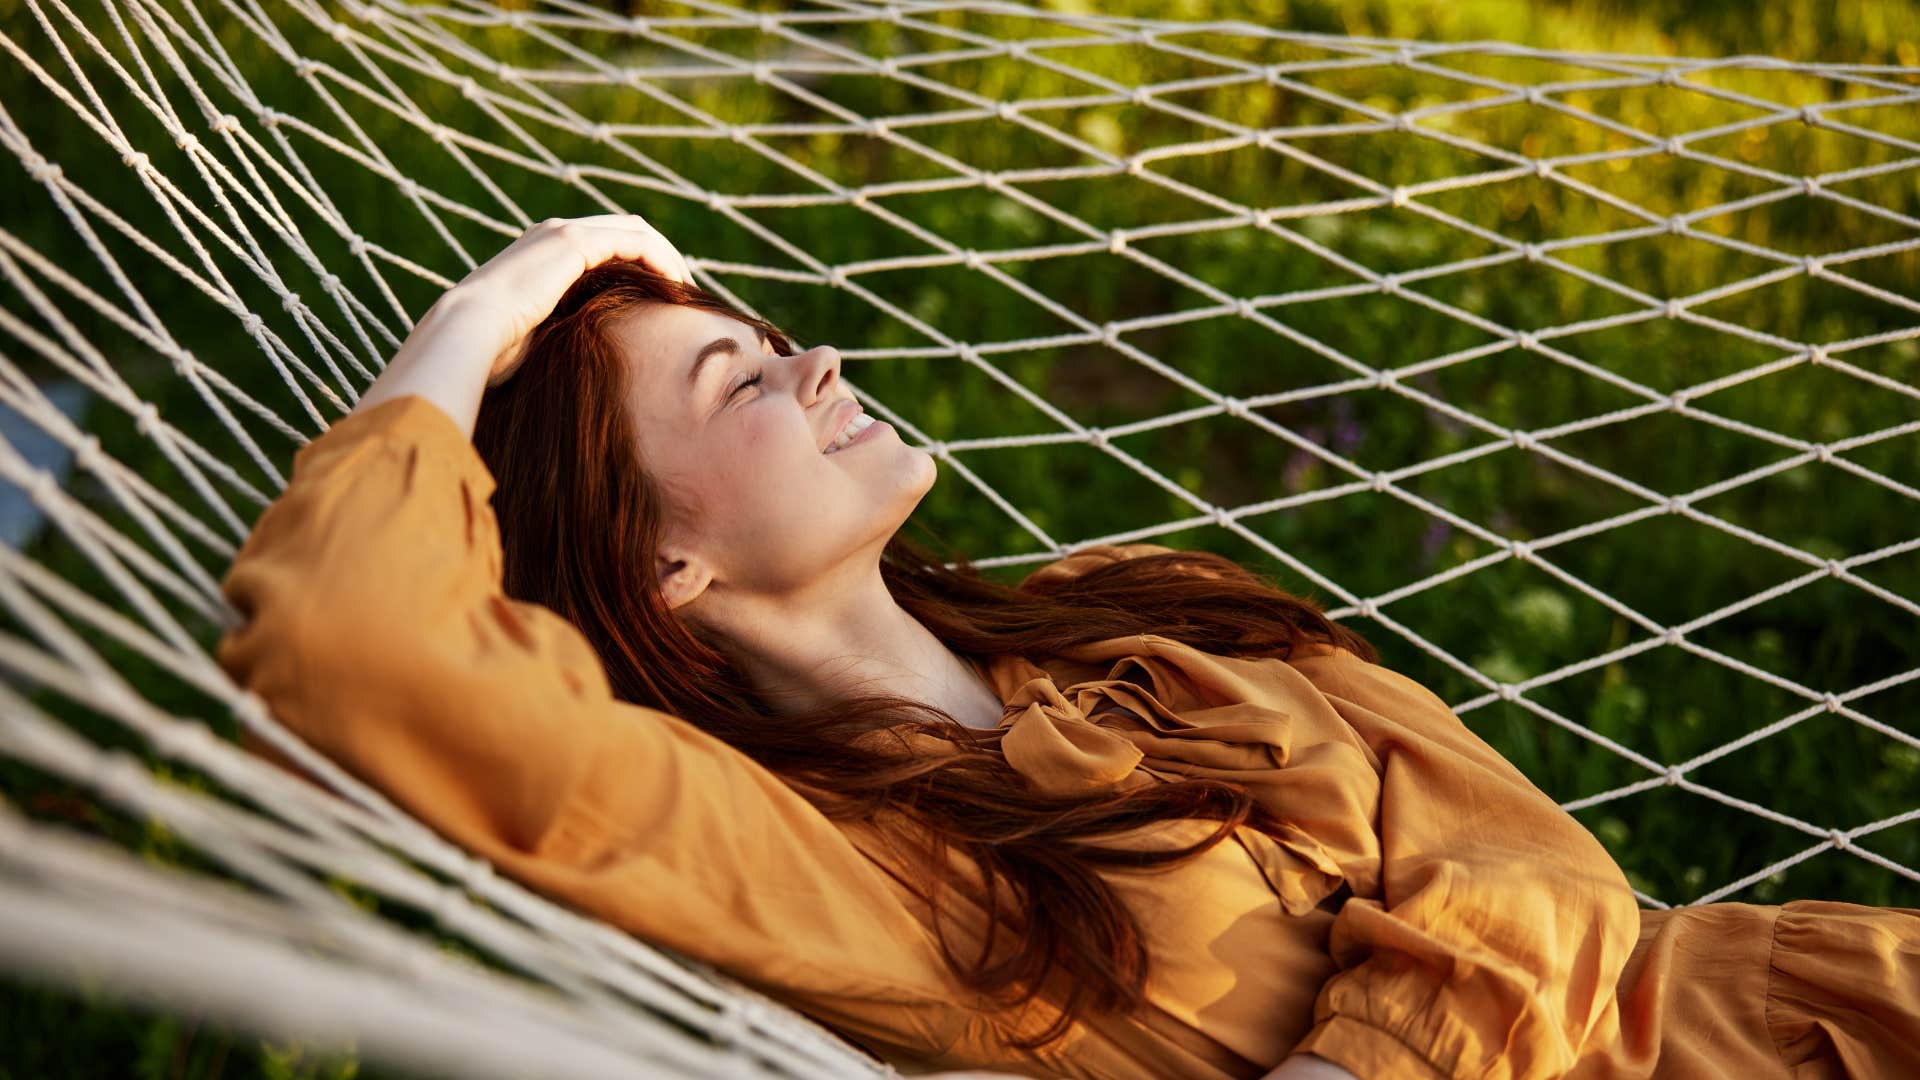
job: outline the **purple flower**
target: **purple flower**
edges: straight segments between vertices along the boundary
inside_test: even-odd
[[[1434,518],[1421,537],[1422,568],[1431,564],[1447,538],[1453,531],[1452,527],[1442,519]]]

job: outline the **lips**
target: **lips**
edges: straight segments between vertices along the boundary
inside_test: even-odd
[[[847,398],[835,414],[834,421],[827,430],[825,439],[818,444],[817,450],[824,454],[848,423],[864,412],[863,406],[855,399]]]

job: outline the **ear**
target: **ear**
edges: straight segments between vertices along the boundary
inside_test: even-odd
[[[705,561],[692,552],[673,548],[662,548],[656,555],[655,561],[658,587],[669,608],[676,609],[700,596],[712,581],[713,573]]]

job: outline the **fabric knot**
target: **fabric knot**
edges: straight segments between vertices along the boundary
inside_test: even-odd
[[[1065,697],[1050,677],[1029,678],[1007,701],[1003,715],[1000,748],[1010,766],[1045,794],[1062,796],[1098,792],[1115,786],[1131,774],[1144,756],[1129,738],[1090,721],[1081,708]]]

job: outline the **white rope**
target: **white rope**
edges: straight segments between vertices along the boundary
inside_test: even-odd
[[[935,439],[915,423],[915,404],[860,397],[1039,549],[976,559],[983,568],[1041,563],[1087,543],[1140,541],[1216,524],[1331,595],[1484,688],[1456,711],[1507,701],[1644,769],[1646,778],[1563,805],[1580,810],[1672,785],[1808,835],[1807,847],[1693,900],[1712,902],[1833,847],[1916,882],[1920,871],[1868,848],[1875,834],[1920,817],[1920,808],[1841,831],[1699,783],[1701,768],[1826,712],[1918,750],[1920,738],[1872,714],[1862,699],[1920,677],[1917,667],[1838,693],[1812,687],[1702,644],[1699,631],[1832,578],[1913,616],[1920,606],[1864,574],[1920,547],[1920,538],[1834,560],[1703,509],[1708,499],[1816,460],[1885,490],[1889,514],[1911,514],[1920,490],[1846,455],[1920,433],[1920,420],[1820,443],[1723,416],[1700,404],[1715,393],[1805,364],[1911,400],[1920,390],[1850,360],[1861,351],[1920,339],[1920,300],[1861,277],[1863,262],[1920,250],[1912,204],[1881,205],[1845,185],[1920,166],[1920,144],[1872,125],[1920,105],[1911,71],[1890,67],[1598,54],[1290,33],[1237,21],[1193,23],[1042,12],[1011,3],[823,1],[810,10],[763,14],[696,0],[688,17],[621,16],[575,0],[511,12],[477,0],[450,5],[344,2],[337,16],[311,0],[110,0],[101,12],[30,0],[0,40],[33,97],[0,104],[0,141],[73,234],[55,253],[1,227],[0,402],[72,454],[71,478],[34,464],[0,433],[0,480],[24,493],[95,581],[83,585],[9,547],[0,554],[0,669],[0,755],[87,790],[116,812],[162,823],[235,880],[229,885],[156,865],[9,811],[0,814],[0,952],[13,967],[72,984],[102,971],[121,992],[166,1008],[191,1004],[267,1033],[361,1048],[393,1064],[472,1075],[598,1075],[641,1070],[838,1077],[889,1071],[811,1022],[691,959],[670,955],[537,896],[456,848],[298,741],[218,669],[204,643],[235,620],[216,584],[256,512],[286,483],[278,463],[345,411],[410,328],[395,280],[442,289],[537,219],[498,177],[530,171],[610,212],[672,199],[706,207],[791,262],[777,266],[689,256],[700,284],[752,312],[727,282],[744,279],[839,288],[925,337],[926,345],[841,350],[850,361],[960,362],[1052,425],[1028,435]],[[1637,641],[1516,683],[1494,680],[1393,614],[1392,605],[1511,558],[1533,567],[1638,628]],[[1668,645],[1808,702],[1688,761],[1662,762],[1543,705],[1531,692]],[[1668,626],[1558,561],[1564,545],[1662,515],[1678,515],[1804,565],[1796,578]],[[1485,556],[1376,595],[1359,595],[1248,521],[1365,491],[1385,495],[1495,549]],[[1101,536],[1057,537],[968,465],[973,451],[1078,444],[1124,466],[1188,508],[1178,518]],[[1512,448],[1550,461],[1644,503],[1632,511],[1522,543],[1418,495],[1408,482]],[[1128,436],[1221,416],[1281,440],[1342,478],[1314,490],[1237,506],[1215,505],[1118,444]],[[1655,490],[1566,450],[1567,437],[1669,412],[1788,452],[1780,461],[1677,495]],[[1596,379],[1638,403],[1547,428],[1513,430],[1427,392],[1414,377],[1512,349]],[[1400,468],[1374,471],[1257,410],[1362,390],[1386,391],[1487,442]],[[1208,403],[1105,427],[1087,426],[993,362],[1002,355],[1072,345],[1101,346]],[[1223,395],[1127,337],[1219,317],[1239,318],[1336,366],[1340,380],[1246,396]],[[1693,324],[1767,351],[1767,361],[1668,393],[1600,367],[1564,348],[1565,338],[1657,320]],[[1005,341],[959,338],[867,287],[874,274],[960,267],[1060,318],[1065,331]],[[1303,304],[1394,297],[1491,339],[1450,353],[1359,358],[1289,323]],[[1145,241],[1251,231],[1347,275],[1343,283],[1268,295],[1237,296],[1143,249]],[[1519,329],[1421,290],[1423,282],[1517,265],[1574,277],[1624,310],[1563,325]],[[1007,265],[1084,255],[1113,256],[1204,297],[1200,306],[1097,322],[1021,280]],[[1700,310],[1754,290],[1819,282],[1908,313],[1909,326],[1821,342],[1794,340]],[[1604,233],[1521,241],[1447,211],[1436,196],[1533,180],[1606,206],[1636,223]],[[1573,261],[1582,247],[1672,236],[1761,261],[1767,269],[1675,298],[1657,297]],[[1482,242],[1490,253],[1400,272],[1380,272],[1314,238],[1308,219],[1387,208]],[[1707,220],[1796,198],[1848,209],[1900,238],[1823,255],[1798,255],[1701,228]],[[979,251],[919,225],[883,200],[983,188],[1077,240]],[[1247,206],[1155,168],[1256,147],[1343,185],[1343,198]],[[1664,214],[1579,177],[1573,169],[1661,159],[1728,171],[1761,191]],[[195,357],[142,288],[176,280],[227,314],[269,364],[286,400],[264,401],[236,380],[249,356]],[[111,649],[211,700],[339,794],[328,798],[163,708],[102,655]],[[1818,175],[1791,175],[1714,150],[1716,139],[1778,124],[1822,130],[1879,148],[1887,159]],[[1495,163],[1480,171],[1391,185],[1336,163],[1309,143],[1341,135],[1428,141]],[[1109,178],[1150,184],[1195,205],[1201,216],[1109,230],[1047,201],[1028,186]],[[1505,104],[1618,135],[1619,149],[1537,158],[1448,129],[1453,119]],[[850,206],[919,253],[830,264],[753,211]],[[679,174],[641,148],[654,139],[723,140],[765,158],[796,190],[731,195]],[[988,171],[915,138],[922,129],[974,119],[1055,142],[1080,164]],[[873,137],[941,175],[843,184],[780,150],[777,139],[820,134]],[[1659,86],[1756,114],[1675,135],[1656,135],[1569,99]],[[1052,111],[1114,104],[1147,109],[1198,128],[1202,137],[1118,155],[1041,118]],[[1359,120],[1256,128],[1172,100],[1180,92],[1267,85]],[[363,236],[325,178],[357,170],[385,179],[425,225],[404,251]],[[687,79],[747,79],[824,117],[811,123],[728,123],[674,92]],[[516,974],[457,961],[318,884],[335,875],[416,911]],[[1074,96],[993,100],[935,76],[960,61],[1051,71],[1092,89]],[[1068,61],[1072,48],[1121,44],[1212,66],[1220,74],[1132,86]],[[1463,96],[1395,113],[1325,87],[1315,77],[1385,69],[1441,81]],[[810,88],[825,74],[893,80],[942,104],[939,110],[869,118]],[[46,708],[52,700],[102,719],[214,788],[165,781],[124,751],[99,748]],[[176,424],[126,378],[147,352],[166,361],[210,414]],[[357,118],[373,111],[445,150],[455,169],[411,177]],[[177,495],[106,453],[97,432],[127,420],[178,472]],[[569,104],[582,87],[638,92],[684,123],[608,123]],[[1790,105],[1720,84],[1728,71],[1818,76],[1830,99]],[[27,359],[89,389],[109,415],[75,424],[22,368]],[[1513,58],[1578,66],[1582,79],[1518,84],[1465,68],[1462,58]],[[875,58],[835,32],[886,22],[939,49]],[[468,101],[506,142],[448,125],[420,103],[436,87]],[[682,35],[709,29],[749,30],[789,55],[752,61]],[[1052,33],[1007,41],[941,20],[956,13],[1017,15]],[[482,47],[501,28],[552,51],[555,67],[513,67]],[[71,163],[34,144],[20,117],[28,109],[59,113]],[[1210,34],[1310,58],[1263,64],[1198,46]],[[611,32],[674,61],[625,63],[579,40]],[[292,73],[307,102],[269,101],[256,86]],[[549,143],[590,139],[596,160],[573,160]],[[172,231],[150,236],[128,218],[134,205]],[[478,205],[450,193],[455,176],[485,194]]]

